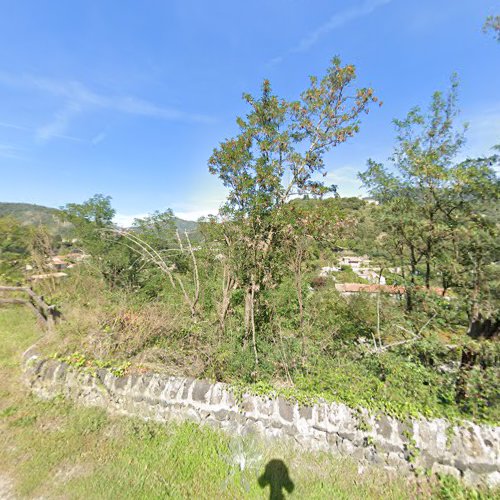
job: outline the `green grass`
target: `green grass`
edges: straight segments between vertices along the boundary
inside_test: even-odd
[[[27,311],[20,308],[0,308],[0,450],[0,475],[11,478],[17,494],[22,497],[106,499],[203,498],[269,498],[269,483],[292,490],[291,498],[383,499],[424,498],[487,498],[487,494],[465,489],[450,479],[439,482],[423,477],[416,479],[392,478],[380,469],[360,470],[354,462],[324,454],[300,453],[277,445],[269,446],[249,438],[232,438],[208,428],[201,428],[191,423],[162,425],[121,417],[111,417],[101,410],[74,406],[63,400],[44,401],[31,396],[20,384],[19,359],[21,352],[41,336]],[[270,460],[280,460],[288,467],[286,472],[278,462]]]

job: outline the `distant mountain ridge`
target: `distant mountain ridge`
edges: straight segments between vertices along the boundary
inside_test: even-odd
[[[28,203],[22,203],[0,202],[0,217],[13,217],[25,225],[40,226],[46,226],[51,234],[58,234],[64,237],[70,234],[72,227],[70,223],[62,221],[58,216],[59,210],[54,208]]]
[[[54,233],[65,234],[71,229],[71,224],[63,222],[58,218],[59,209],[28,203],[0,202],[0,217],[10,216],[15,218],[27,225],[43,225],[48,227],[50,231]],[[197,222],[190,221],[174,217],[176,225],[180,232],[186,231],[191,232],[197,230]]]

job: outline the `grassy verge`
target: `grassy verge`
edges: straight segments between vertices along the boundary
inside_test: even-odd
[[[381,470],[361,469],[354,462],[322,454],[301,453],[274,446],[266,446],[249,438],[232,439],[218,432],[190,424],[162,425],[124,418],[114,418],[97,409],[76,407],[62,400],[43,401],[29,395],[20,383],[19,360],[20,353],[38,338],[39,334],[30,315],[22,308],[0,308],[0,376],[2,383],[0,392],[0,475],[9,478],[18,495],[23,497],[66,498],[268,498],[271,487],[297,498],[381,498],[388,499],[411,498],[488,498],[488,494],[467,489],[448,479],[440,482],[425,478],[415,479],[393,478]]]

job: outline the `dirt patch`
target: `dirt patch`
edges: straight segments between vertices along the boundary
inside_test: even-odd
[[[92,469],[91,465],[78,463],[76,464],[67,464],[59,468],[56,472],[53,480],[64,484],[71,480],[89,475],[92,473]]]
[[[14,493],[12,482],[7,476],[0,474],[0,498],[3,500],[15,500],[16,498],[15,494]]]

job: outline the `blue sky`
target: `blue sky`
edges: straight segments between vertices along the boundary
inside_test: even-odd
[[[257,93],[263,78],[269,77],[277,94],[293,100],[307,85],[308,75],[322,73],[333,55],[357,66],[360,86],[372,86],[385,104],[364,118],[361,133],[350,142],[327,156],[328,181],[338,184],[342,195],[360,194],[356,173],[365,168],[367,157],[383,161],[391,152],[394,138],[393,117],[403,117],[413,105],[426,105],[434,89],[446,89],[452,72],[459,74],[461,119],[470,123],[466,155],[483,154],[500,139],[500,44],[480,30],[488,14],[498,14],[498,2],[485,0],[275,0],[238,1],[104,0],[67,1],[49,0],[0,0],[0,201],[21,201],[54,206],[83,201],[95,193],[111,194],[120,221],[127,222],[131,217],[170,207],[180,216],[191,219],[216,210],[225,197],[223,187],[207,170],[207,160],[217,143],[236,133],[235,117],[246,112],[241,93]]]

